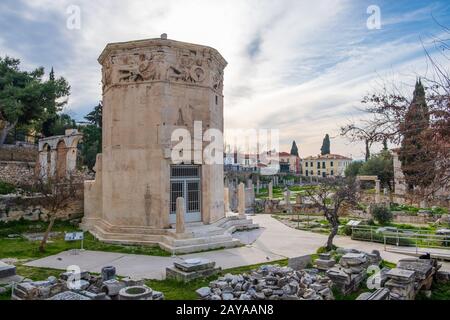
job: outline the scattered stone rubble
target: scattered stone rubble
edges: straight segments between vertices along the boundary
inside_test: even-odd
[[[333,294],[331,289],[332,283],[328,277],[319,275],[317,269],[307,269],[296,271],[289,267],[281,267],[278,265],[265,265],[254,271],[249,274],[246,273],[238,275],[227,274],[210,283],[209,287],[205,287],[201,288],[196,291],[200,299],[205,300],[334,300]]]
[[[433,279],[436,272],[440,267],[434,259],[411,259],[403,259],[398,262],[397,267],[391,270],[387,273],[388,280],[384,286],[390,290],[390,296],[391,300],[414,300],[417,293],[421,290],[430,290],[431,288]]]
[[[381,288],[376,291],[384,292],[388,291],[389,295],[381,294],[375,295],[375,293],[370,296],[366,293],[361,294],[358,298],[360,300],[414,300],[418,292],[421,290],[430,291],[435,274],[438,281],[440,272],[436,272],[440,267],[435,259],[422,259],[408,258],[399,261],[396,268],[390,269],[384,267],[378,275],[380,280],[374,282],[378,282]]]
[[[44,281],[35,281],[27,280],[23,282],[15,284],[12,291],[12,300],[164,300],[164,295],[160,292],[154,291],[145,285],[142,279],[125,278],[121,280],[116,279],[115,267],[104,267],[101,276],[96,276],[84,271],[79,274],[72,272],[63,272],[58,279],[52,276]]]

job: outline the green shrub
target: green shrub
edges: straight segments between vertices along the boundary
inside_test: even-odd
[[[382,205],[376,205],[372,210],[372,215],[375,220],[380,224],[382,225],[386,225],[387,224],[393,220],[393,215],[391,211],[386,207]]]
[[[321,246],[323,247],[318,248],[316,252],[318,254],[325,253],[329,252],[325,246]],[[333,250],[336,250],[337,248],[334,244],[333,246]]]
[[[343,226],[342,230],[342,234],[346,235],[347,236],[351,236],[352,234],[352,227],[348,225],[344,225],[346,226]]]
[[[16,189],[14,185],[3,181],[0,181],[0,194],[3,195],[9,194],[14,192]]]
[[[431,211],[433,215],[437,215],[448,214],[448,209],[440,207],[435,207],[431,209]]]

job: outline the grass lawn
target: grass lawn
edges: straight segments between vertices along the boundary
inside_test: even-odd
[[[7,238],[11,234],[34,233],[44,232],[47,224],[43,222],[37,222],[19,221],[6,224],[0,224],[0,258],[36,259],[59,253],[67,250],[80,248],[80,242],[66,242],[64,239],[64,233],[53,239],[48,242],[44,254],[38,251],[39,241],[29,241],[23,238]],[[86,232],[83,247],[87,250],[124,253],[161,256],[170,256],[171,254],[157,247],[110,244],[98,241],[90,234]],[[52,232],[68,232],[77,230],[78,229],[66,222],[56,222]]]
[[[306,190],[311,189],[316,187],[314,186],[291,186],[287,188],[291,191],[291,195],[290,199],[291,201],[295,201],[296,199],[296,195],[299,194],[306,195]],[[284,188],[280,187],[273,187],[273,199],[277,199],[280,200],[284,199]],[[259,199],[268,199],[268,189],[266,188],[260,188],[260,193],[256,194],[256,198]]]
[[[432,293],[430,298],[427,298],[423,293],[419,293],[416,297],[417,300],[450,300],[450,283],[433,283],[432,287],[431,289]]]

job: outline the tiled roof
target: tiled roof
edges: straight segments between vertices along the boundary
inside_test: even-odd
[[[336,154],[328,154],[326,155],[310,156],[303,159],[304,160],[325,160],[329,159],[338,160],[352,160],[351,158]]]

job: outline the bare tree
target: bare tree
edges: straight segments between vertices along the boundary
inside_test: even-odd
[[[359,125],[355,123],[351,123],[341,127],[341,136],[347,137],[351,142],[362,141],[365,143],[365,160],[368,161],[370,157],[371,153],[370,149],[375,142],[379,142],[383,141],[383,133],[379,131],[379,128],[368,123],[363,123]]]
[[[48,219],[49,223],[39,247],[39,252],[44,252],[47,241],[50,233],[56,220],[62,216],[62,211],[68,208],[73,201],[80,199],[82,189],[80,189],[78,184],[75,182],[75,178],[71,173],[66,176],[60,176],[56,174],[49,177],[39,177],[35,179],[34,189],[41,195],[39,202],[42,207],[48,210]]]
[[[409,161],[402,161],[402,170],[408,174],[410,193],[425,199],[434,195],[437,190],[450,186],[450,71],[447,63],[440,63],[440,61],[448,62],[450,49],[450,29],[438,23],[446,35],[432,39],[437,52],[442,52],[441,56],[431,55],[424,44],[424,49],[427,60],[430,66],[431,74],[421,76],[425,91],[425,103],[427,105],[426,118],[430,120],[425,122],[416,121],[413,126],[408,120],[412,104],[414,103],[414,97],[399,90],[395,82],[388,86],[384,84],[382,90],[365,96],[362,102],[365,106],[365,110],[369,117],[368,123],[370,128],[375,128],[380,134],[378,139],[385,140],[397,145],[403,144],[401,159],[413,159]],[[414,131],[422,131],[421,135],[414,136],[414,146],[405,149],[405,137],[413,135]],[[433,159],[434,165],[429,161],[421,161],[418,150],[428,158]],[[353,127],[349,126],[344,131],[352,131]]]
[[[305,190],[307,199],[317,208],[322,211],[325,217],[332,227],[325,246],[328,251],[333,250],[333,240],[338,232],[339,224],[339,214],[341,209],[345,206],[355,206],[358,201],[357,185],[354,179],[347,179],[337,178],[339,179],[325,178],[314,188],[309,188]]]

